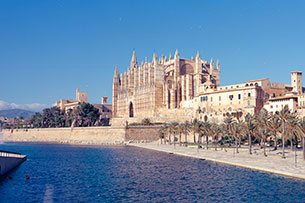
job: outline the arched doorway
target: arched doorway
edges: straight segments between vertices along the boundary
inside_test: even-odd
[[[129,110],[129,117],[134,117],[133,103],[131,102],[130,101]]]

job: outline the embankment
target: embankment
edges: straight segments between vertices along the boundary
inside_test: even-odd
[[[158,140],[158,131],[160,127],[156,126],[131,126],[127,128],[125,127],[116,127],[109,126],[105,127],[85,127],[65,128],[46,128],[28,129],[24,129],[2,130],[4,142],[54,142],[58,143],[81,144],[122,144],[126,142],[134,142],[151,141]]]

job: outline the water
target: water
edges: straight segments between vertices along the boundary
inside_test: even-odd
[[[305,202],[305,181],[275,175],[211,162],[131,147],[83,146],[76,146],[52,144],[6,143],[0,145],[0,150],[16,151],[28,155],[28,160],[10,175],[13,179],[7,179],[0,181],[0,202],[124,202],[254,202]],[[26,174],[30,174],[30,179],[26,179]]]

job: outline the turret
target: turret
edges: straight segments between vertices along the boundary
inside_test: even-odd
[[[214,68],[214,63],[213,58],[211,58],[210,65],[210,69],[213,70]]]
[[[120,78],[119,76],[118,67],[116,64],[116,67],[113,80],[112,95],[112,113],[113,117],[116,117],[117,115],[117,103],[119,87]]]
[[[158,63],[156,54],[154,52],[153,57],[153,61],[151,62],[155,65]]]
[[[217,58],[216,68],[219,72],[220,71],[220,67],[219,60]]]
[[[135,49],[133,52],[133,53],[130,65],[130,68],[136,68],[137,66],[137,62],[135,53]]]
[[[201,61],[199,53],[199,51],[197,51],[196,60],[196,67],[195,74],[201,73]]]

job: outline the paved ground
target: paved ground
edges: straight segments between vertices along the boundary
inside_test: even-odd
[[[248,148],[240,149],[238,154],[234,153],[235,151],[231,148],[226,151],[220,149],[220,148],[216,151],[212,148],[208,150],[204,149],[197,149],[197,147],[189,147],[160,144],[157,142],[152,143],[131,143],[127,145],[133,146],[175,154],[180,155],[209,160],[232,165],[263,171],[287,176],[303,179],[305,180],[305,162],[302,158],[302,150],[297,151],[297,157],[295,160],[295,152],[293,152],[287,148],[286,151],[286,159],[281,159],[281,148],[276,151],[272,151],[273,148],[266,148],[267,156],[266,158],[263,154],[263,150],[256,147],[253,148],[253,155],[249,155]]]

